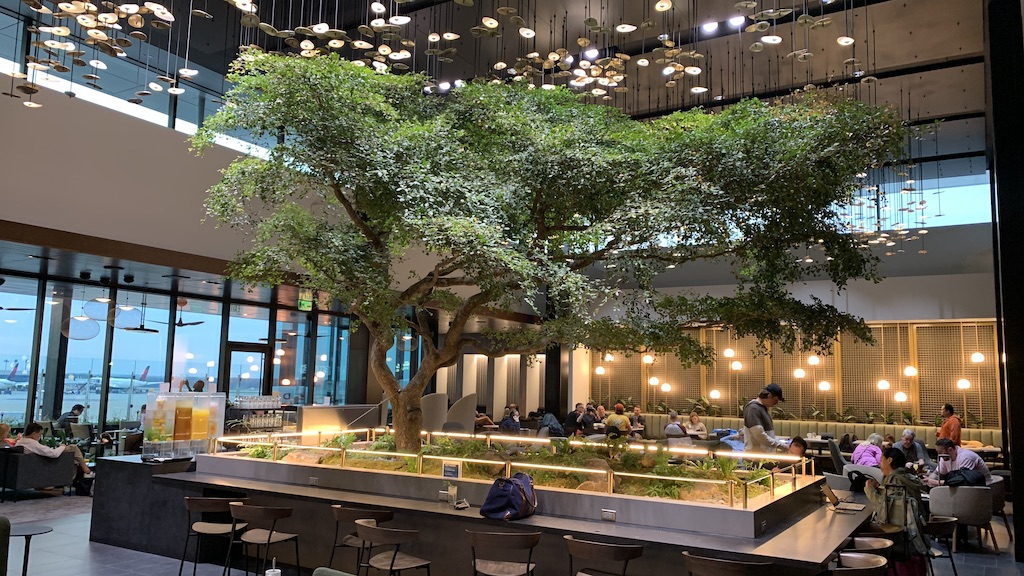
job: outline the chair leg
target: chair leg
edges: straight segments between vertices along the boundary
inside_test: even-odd
[[[340,530],[340,522],[336,522],[336,526],[334,539],[330,557],[327,566],[329,567],[333,567],[333,559],[338,546],[338,538]]]
[[[179,567],[179,576],[181,576],[183,569],[184,562],[187,555],[187,549],[190,537],[191,537],[191,530],[187,533],[183,551],[182,554]]]
[[[194,557],[193,562],[193,576],[196,576],[198,560],[200,553],[201,540],[202,540],[201,536],[197,533],[196,537],[196,541]]]
[[[952,552],[950,553],[956,553],[957,537],[957,533],[958,525],[954,525],[953,533],[951,541],[952,543]]]
[[[989,522],[985,528],[991,540],[995,553],[998,554],[1000,553],[998,544],[995,537],[991,522]]]
[[[301,576],[301,564],[299,558],[299,545],[297,537],[294,540],[295,551],[295,555],[296,575]]]
[[[1004,511],[1000,511],[998,515],[1001,517],[1008,533],[1009,541],[1013,543],[1013,533],[1008,521],[1007,515]]]
[[[229,545],[222,574],[222,576],[228,576],[230,572],[230,568],[231,554],[234,542],[234,535],[233,533],[229,535]]]

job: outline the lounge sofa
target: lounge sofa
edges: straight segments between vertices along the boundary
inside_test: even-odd
[[[0,449],[0,475],[3,479],[3,483],[0,489],[0,502],[5,501],[8,490],[24,490],[54,486],[70,486],[75,478],[76,470],[73,453],[66,452],[57,458],[51,458],[34,454],[26,454],[21,447]]]
[[[930,448],[934,447],[936,427],[930,426],[914,426],[858,423],[847,423],[795,420],[775,420],[775,433],[780,436],[805,436],[809,433],[823,434],[830,433],[838,440],[846,433],[854,434],[859,439],[866,439],[871,433],[890,434],[898,440],[904,429],[909,428],[915,432],[916,438],[921,440]],[[985,446],[1001,447],[1003,435],[999,429],[989,428],[962,428],[962,440],[972,440],[980,442]],[[648,413],[644,415],[646,422],[644,436],[651,439],[664,439],[664,426],[668,423],[668,415],[659,413]],[[709,430],[729,428],[739,430],[742,426],[742,419],[737,417],[700,417]],[[680,420],[684,425],[689,415],[681,414]]]

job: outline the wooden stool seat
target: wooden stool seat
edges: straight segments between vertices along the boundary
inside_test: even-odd
[[[192,528],[193,532],[203,535],[220,536],[225,536],[230,534],[232,530],[232,523],[227,523],[209,522],[197,521],[192,524]],[[244,530],[248,523],[241,523],[236,526],[236,530]]]
[[[288,533],[277,531],[272,531],[264,529],[251,529],[242,534],[240,539],[244,542],[259,545],[274,544],[286,541],[298,537],[298,534],[292,533]]]
[[[390,552],[383,552],[370,558],[369,563],[370,566],[379,570],[396,572],[429,566],[430,561],[402,552],[398,552],[394,554]]]

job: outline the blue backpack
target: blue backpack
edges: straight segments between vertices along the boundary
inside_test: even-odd
[[[517,520],[533,515],[537,506],[537,496],[532,479],[529,475],[520,472],[515,474],[510,478],[499,478],[495,480],[486,497],[480,509],[480,514],[488,518],[502,520]]]

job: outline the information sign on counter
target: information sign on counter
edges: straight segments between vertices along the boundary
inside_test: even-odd
[[[445,478],[457,479],[461,477],[461,462],[457,461],[442,461],[442,476]]]

